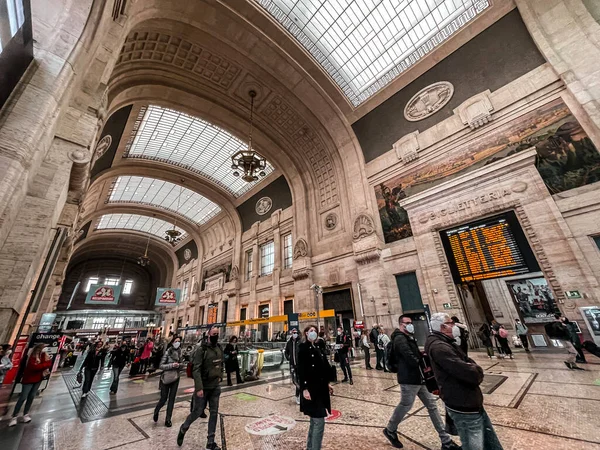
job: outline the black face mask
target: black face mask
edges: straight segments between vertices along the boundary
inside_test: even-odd
[[[211,335],[209,338],[211,344],[214,345],[218,343],[219,336],[217,335]]]

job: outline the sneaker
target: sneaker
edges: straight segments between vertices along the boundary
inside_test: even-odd
[[[185,430],[184,432],[181,426],[180,428],[177,437],[177,444],[178,446],[182,446],[185,435]]]
[[[296,404],[298,404],[299,406],[300,402],[300,396],[296,396],[295,399],[296,397]]]
[[[15,426],[17,423],[17,417],[12,417],[10,421],[8,426],[11,427]]]
[[[398,438],[397,433],[393,433],[388,430],[386,429],[388,428],[384,428],[383,432],[384,436],[388,439],[391,445],[395,448],[403,448],[403,446],[401,442],[400,442]]]
[[[85,398],[88,396],[88,393],[83,393],[85,394],[81,394],[83,395],[80,397]]]
[[[570,362],[564,361],[564,363],[569,369],[573,370],[574,368],[572,364]]]
[[[452,441],[448,442],[450,443],[442,444],[441,450],[462,450],[462,447]]]
[[[24,416],[23,414],[22,421],[23,423],[27,423],[31,422],[32,419],[31,418],[29,415],[30,414],[25,414]]]
[[[221,450],[221,448],[214,442],[207,444],[206,449],[207,450]]]

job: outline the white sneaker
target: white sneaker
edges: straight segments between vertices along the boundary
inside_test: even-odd
[[[82,393],[82,398],[84,398],[88,396],[88,393],[84,393],[83,395]]]
[[[26,414],[22,417],[22,421],[23,423],[27,423],[31,422],[32,419],[31,418],[29,415],[30,414]]]
[[[300,396],[296,396],[296,402],[299,406],[300,402]]]
[[[8,426],[11,427],[15,426],[17,423],[17,417],[12,417],[10,421]]]

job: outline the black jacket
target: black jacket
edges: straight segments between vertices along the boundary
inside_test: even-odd
[[[331,412],[331,404],[328,385],[329,385],[330,366],[328,360],[318,347],[308,342],[302,342],[299,347],[297,371],[301,392],[306,389],[310,392],[311,401],[305,399],[302,392],[300,396],[301,401],[300,405],[300,409],[304,414],[314,418],[322,418],[327,417],[327,411]]]
[[[233,372],[239,369],[238,352],[238,348],[237,344],[228,343],[225,347],[224,351],[224,355],[226,355],[225,362],[225,369],[227,373]]]
[[[206,389],[214,389],[218,387],[222,379],[223,371],[223,352],[219,344],[213,345],[202,343],[195,351],[193,355],[193,361],[192,371],[195,387],[195,391]]]
[[[90,348],[82,365],[82,368],[87,368],[93,370],[98,370],[105,356],[104,351],[100,350],[97,354],[94,348]]]
[[[120,347],[115,349],[111,353],[110,360],[110,364],[119,368],[122,370],[129,361],[129,357],[130,353],[127,347],[124,348]]]
[[[545,330],[547,335],[552,338],[555,339],[570,340],[570,334],[568,329],[564,323],[557,321],[545,324]]]
[[[300,342],[301,344],[300,338],[294,339],[292,336],[287,342],[284,353],[286,358],[292,366],[297,366],[298,362],[298,357]]]
[[[412,335],[408,335],[397,329],[392,334],[391,339],[393,343],[393,350],[397,365],[397,379],[399,384],[414,385],[419,385],[424,383],[419,364],[422,357],[416,341]]]
[[[336,344],[340,344],[343,346],[337,350],[339,354],[343,355],[347,355],[348,351],[352,344],[352,340],[351,338],[347,333],[343,332],[342,335],[340,335],[336,336]]]
[[[440,396],[448,408],[461,412],[479,412],[483,406],[483,397],[479,385],[484,378],[483,369],[471,359],[465,356],[461,349],[456,345],[452,339],[439,332],[433,332],[426,341],[425,350],[429,356],[436,380],[440,389]]]
[[[369,335],[370,342],[374,344],[377,349],[378,337],[379,333],[376,327],[373,327]]]

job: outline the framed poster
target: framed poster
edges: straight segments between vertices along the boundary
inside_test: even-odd
[[[156,300],[155,301],[155,306],[177,306],[181,298],[181,289],[177,288],[157,288]]]
[[[95,284],[91,285],[86,298],[85,304],[96,304],[113,305],[117,305],[118,303],[121,292],[121,286]]]
[[[560,312],[556,305],[554,295],[544,277],[537,277],[525,279],[506,281],[507,286],[515,304],[519,309],[525,323],[545,323],[555,321],[554,314]]]

